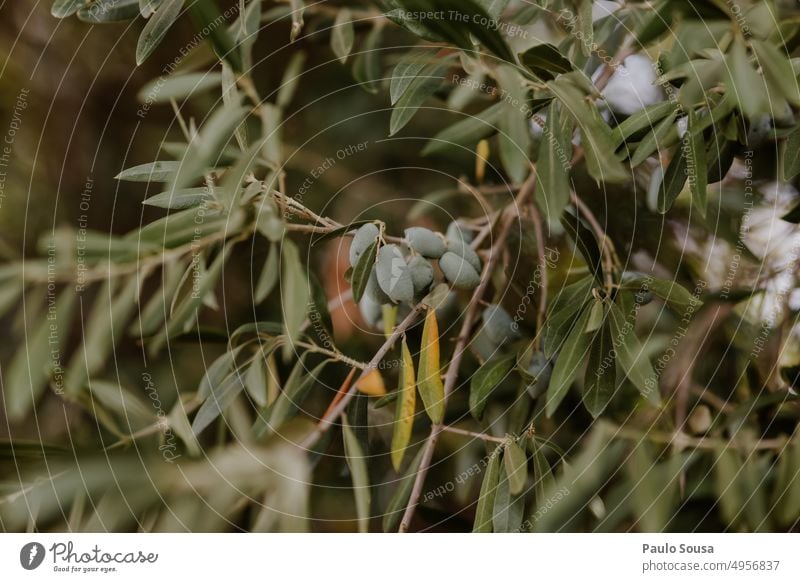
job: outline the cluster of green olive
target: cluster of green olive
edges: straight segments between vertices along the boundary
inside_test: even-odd
[[[379,327],[383,305],[398,305],[400,315],[425,296],[433,286],[437,275],[431,261],[436,261],[443,277],[454,289],[473,290],[479,283],[482,266],[479,256],[470,245],[474,234],[458,221],[453,221],[444,234],[422,227],[411,227],[405,230],[402,244],[385,244],[380,247],[359,305],[363,318],[370,325]],[[379,227],[372,223],[367,223],[358,229],[352,239],[349,255],[350,263],[355,269],[363,255],[381,235]]]

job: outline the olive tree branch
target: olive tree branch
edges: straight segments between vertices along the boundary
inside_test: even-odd
[[[474,321],[483,296],[487,289],[494,269],[502,254],[502,250],[509,235],[512,225],[519,214],[519,209],[533,193],[536,174],[534,170],[521,188],[513,203],[506,207],[502,214],[502,219],[499,233],[482,273],[480,283],[473,293],[467,308],[457,342],[445,376],[444,389],[445,405],[455,386],[462,358],[465,353]],[[410,496],[399,529],[401,533],[407,531],[416,509],[439,436],[444,429],[442,424],[434,424],[424,446],[423,454]],[[481,234],[485,235],[492,227],[492,221],[484,227]]]

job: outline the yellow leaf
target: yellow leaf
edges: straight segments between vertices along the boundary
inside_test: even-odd
[[[486,164],[490,154],[489,144],[488,141],[484,139],[477,144],[475,166],[475,174],[476,180],[479,184],[484,181]]]
[[[384,330],[384,334],[387,339],[392,335],[396,324],[398,310],[397,306],[389,305],[382,305],[382,315]]]
[[[428,309],[423,329],[419,363],[418,384],[419,391],[429,417],[434,424],[440,424],[444,416],[444,388],[441,378],[440,353],[438,324],[434,310]]]
[[[357,382],[356,387],[357,390],[369,396],[381,396],[386,394],[386,390],[384,382],[380,372],[376,369],[372,369],[362,379]]]
[[[391,457],[394,468],[399,472],[404,455],[412,434],[416,402],[416,386],[414,364],[410,352],[404,339],[402,343],[402,362],[399,374],[398,399],[396,405],[395,420],[391,446]]]

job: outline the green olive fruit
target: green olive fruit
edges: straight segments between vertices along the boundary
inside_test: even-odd
[[[494,342],[499,345],[516,338],[519,335],[515,329],[515,324],[511,316],[501,306],[492,304],[485,308],[482,315],[485,330],[490,339]]]
[[[470,230],[464,227],[464,225],[459,221],[453,221],[447,226],[445,237],[448,241],[462,241],[468,244],[471,243],[474,238],[474,233]]]
[[[470,344],[470,349],[485,361],[490,359],[498,353],[499,347],[487,334],[485,328],[481,328],[475,336]]]
[[[642,306],[649,304],[653,300],[654,296],[652,292],[648,290],[642,289],[635,292],[634,300],[637,305]]]
[[[469,244],[463,241],[448,241],[448,251],[454,253],[463,258],[480,274],[481,269],[481,260],[475,251],[471,248]]]
[[[411,272],[400,248],[396,245],[390,244],[382,247],[379,252],[376,267],[377,280],[380,287],[393,302],[412,302],[414,295],[414,287]]]
[[[468,290],[473,289],[480,283],[480,276],[479,271],[472,266],[469,262],[457,254],[449,251],[442,255],[439,261],[440,268],[447,279],[452,285],[458,288]]]
[[[530,375],[534,377],[533,381],[527,385],[527,391],[532,398],[537,398],[546,392],[552,374],[553,366],[552,360],[547,358],[543,352],[537,352],[533,354],[527,370]]]
[[[411,275],[415,296],[426,292],[434,280],[433,269],[429,261],[420,256],[416,256],[409,261],[408,265]]]
[[[382,308],[380,304],[372,299],[369,295],[365,294],[362,298],[358,305],[359,306],[359,310],[366,323],[371,327],[378,327],[382,317]]]
[[[381,305],[391,303],[391,299],[381,288],[378,282],[376,267],[373,266],[368,280],[365,289],[364,293],[372,298],[372,300]]]
[[[356,232],[352,239],[349,251],[349,258],[351,266],[355,266],[362,253],[372,244],[379,235],[379,229],[374,223],[367,223],[360,227]]]
[[[439,259],[446,249],[445,243],[441,235],[423,227],[410,227],[405,230],[405,238],[409,246],[417,253],[425,257]]]

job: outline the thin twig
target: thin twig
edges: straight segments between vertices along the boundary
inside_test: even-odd
[[[458,428],[453,426],[446,425],[442,425],[441,428],[442,431],[480,439],[485,441],[499,443],[504,443],[508,441],[508,438],[499,437]]]
[[[347,406],[356,393],[355,387],[371,370],[375,369],[397,340],[414,322],[425,306],[419,302],[412,310],[406,318],[401,322],[378,350],[354,383],[338,403],[330,410],[328,415],[320,420],[314,430],[301,442],[300,446],[307,450],[314,446],[325,432],[333,425],[333,419],[337,418]]]

